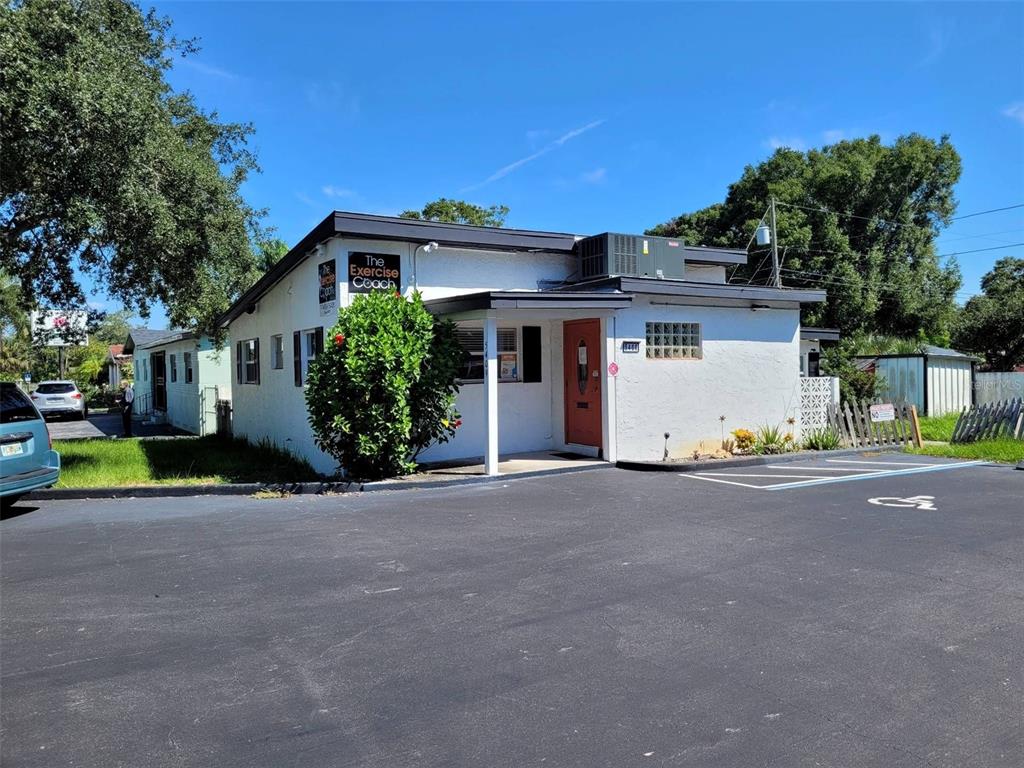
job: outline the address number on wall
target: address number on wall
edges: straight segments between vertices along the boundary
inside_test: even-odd
[[[621,344],[621,351],[624,353],[639,353],[640,349],[640,340],[624,340]]]

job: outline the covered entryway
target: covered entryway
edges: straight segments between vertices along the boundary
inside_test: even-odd
[[[601,327],[599,319],[591,319],[564,321],[563,326],[565,436],[566,443],[601,448],[602,444],[601,354]]]
[[[490,291],[431,300],[425,303],[429,311],[452,320],[476,334],[480,347],[472,352],[474,370],[480,372],[476,381],[465,382],[459,396],[459,408],[466,426],[448,446],[460,441],[459,453],[448,454],[453,460],[483,456],[486,475],[499,475],[499,445],[508,453],[560,450],[614,461],[614,404],[603,360],[610,355],[605,347],[613,342],[610,323],[615,311],[631,306],[632,295],[611,291]],[[545,339],[543,348],[534,346],[518,355],[511,344],[519,328],[522,338]],[[543,380],[524,376],[531,363],[547,371]],[[537,438],[528,445],[522,438],[527,426]],[[499,412],[505,420],[503,438],[499,443]],[[467,428],[473,430],[473,440],[468,441]]]

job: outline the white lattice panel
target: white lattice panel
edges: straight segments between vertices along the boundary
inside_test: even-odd
[[[827,412],[830,405],[837,404],[839,395],[838,379],[831,377],[804,377],[800,379],[801,393],[801,428],[804,433],[816,429],[827,426],[828,422]]]

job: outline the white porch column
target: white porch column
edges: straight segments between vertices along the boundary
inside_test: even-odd
[[[603,429],[602,452],[604,460],[614,464],[617,459],[617,428],[616,397],[617,375],[611,375],[609,367],[616,359],[616,348],[615,317],[603,317],[600,322],[603,351],[601,376],[604,385],[602,389],[602,409]]]
[[[498,431],[498,363],[497,340],[497,318],[489,312],[484,321],[484,379],[486,424],[485,474],[493,476],[499,474]]]

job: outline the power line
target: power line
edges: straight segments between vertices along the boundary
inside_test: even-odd
[[[856,287],[864,287],[882,290],[903,290],[908,286],[899,286],[885,282],[873,283],[869,281],[865,283],[860,283],[821,273],[802,270],[787,269],[781,270],[793,275],[795,279],[805,282],[816,282],[804,276],[809,275],[818,278],[818,282],[832,283]],[[959,296],[973,296],[980,295],[980,292],[958,291],[953,294]]]
[[[915,224],[901,222],[897,222],[876,217],[868,217],[844,212],[836,211],[823,207],[808,206],[780,201],[776,201],[777,205],[797,208],[840,216],[868,221],[873,221],[901,227],[910,226],[920,226]],[[949,221],[956,221],[1009,210],[1024,208],[1024,203],[1012,205],[973,213],[951,218]]]
[[[1005,245],[990,247],[938,254],[936,258],[945,258],[949,257],[996,250],[1002,250],[1024,246],[1024,242],[1018,242]],[[866,254],[855,251],[836,251],[817,249],[803,248],[799,246],[785,246],[800,253],[822,254],[826,255],[855,256],[866,258]]]

